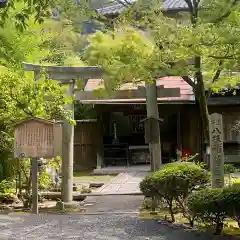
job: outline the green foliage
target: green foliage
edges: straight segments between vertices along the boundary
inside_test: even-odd
[[[6,72],[0,75],[0,81],[1,85],[0,90],[1,95],[2,107],[0,111],[3,114],[2,119],[8,119],[8,121],[14,121],[15,119],[19,119],[30,116],[36,116],[43,117],[49,119],[62,119],[67,116],[67,112],[63,111],[63,106],[71,102],[71,99],[64,94],[65,88],[60,86],[57,82],[46,79],[42,79],[36,86],[33,79],[29,77],[25,76],[22,77],[10,71],[6,71]]]
[[[192,194],[188,197],[187,202],[188,209],[191,213],[193,215],[200,221],[206,225],[215,226],[215,233],[220,234],[223,228],[224,221],[227,217],[231,217],[239,223],[240,209],[240,187],[233,187],[231,186],[226,188],[212,189],[204,189],[199,191]]]
[[[231,174],[235,172],[236,172],[237,168],[232,164],[224,164],[224,173],[227,174]]]
[[[51,184],[51,178],[50,174],[47,173],[45,169],[44,168],[44,172],[42,172],[39,176],[39,189],[47,190],[50,186]]]
[[[9,192],[5,193],[1,193],[0,191],[0,202],[6,204],[12,204],[17,201],[18,201],[18,199],[15,194]]]
[[[196,25],[193,26],[189,21],[191,13],[182,17],[182,21],[164,16],[161,12],[157,11],[152,7],[147,13],[142,22],[138,21],[137,25],[142,27],[143,31],[136,27],[136,22],[129,19],[117,26],[114,31],[111,31],[105,34],[98,32],[89,38],[90,45],[87,49],[85,56],[89,63],[102,66],[106,71],[107,77],[114,82],[114,86],[117,87],[124,82],[129,82],[141,80],[152,80],[157,77],[171,74],[179,76],[193,76],[197,70],[194,66],[188,64],[188,59],[194,59],[196,55],[202,59],[200,69],[204,76],[204,81],[206,88],[211,87],[214,89],[222,88],[227,83],[234,86],[238,80],[237,78],[228,74],[230,69],[233,69],[235,64],[238,64],[239,53],[238,46],[240,44],[238,22],[240,18],[239,13],[234,13],[234,9],[230,9],[233,13],[228,17],[234,17],[234,22],[227,19],[220,25],[206,21],[206,19],[202,19],[200,15]],[[225,62],[221,63],[221,73],[216,80],[212,81],[221,60]],[[196,87],[192,81],[192,87]],[[214,5],[210,6],[215,10]],[[206,10],[211,12],[211,9]]]
[[[14,22],[15,26],[16,24],[17,29],[23,31],[28,25],[28,21],[33,15],[34,17],[35,22],[42,23],[46,17],[47,17],[51,16],[52,10],[51,12],[51,8],[55,7],[58,1],[54,0],[38,0],[30,1],[23,0],[19,1],[7,1],[7,3],[4,8],[3,7],[0,11],[0,20],[1,26],[8,26],[6,22],[9,19]]]
[[[156,189],[154,187],[154,182],[152,178],[152,176],[149,176],[147,177],[143,180],[140,182],[140,189],[142,193],[143,193],[145,197],[152,197],[156,196],[157,192],[156,194]]]
[[[23,159],[21,159],[18,163],[18,167],[15,168],[15,170],[16,178],[20,179],[20,183],[18,183],[18,188],[20,197],[27,205],[30,203],[31,191],[31,177],[30,179],[31,173],[31,160],[27,158]],[[52,182],[50,173],[46,170],[50,168],[55,169],[59,171],[59,170],[61,166],[61,160],[60,156],[55,158],[49,159],[48,158],[41,172],[38,176],[39,185],[39,189],[44,190],[49,190],[52,186]]]
[[[1,156],[0,165],[0,181],[7,180],[5,179],[10,179],[14,176],[13,175],[15,164],[16,163],[14,160],[12,161],[8,159],[8,157],[11,152],[11,148],[12,146],[10,145],[12,141],[12,139],[10,140],[4,136],[6,135],[4,134],[0,134],[0,158]]]
[[[22,63],[27,62],[50,65],[64,64],[65,60],[70,62],[75,60],[76,56],[71,48],[67,50],[60,44],[55,43],[62,31],[58,32],[57,24],[50,19],[43,24],[39,24],[35,22],[35,16],[31,13],[25,20],[28,27],[20,32],[15,28],[15,24],[12,20],[24,2],[21,2],[18,7],[8,12],[10,18],[5,19],[7,27],[0,29],[0,40],[2,47],[0,50],[0,160],[0,172],[2,178],[11,177],[16,163],[11,157],[12,153],[13,131],[11,124],[27,117],[35,116],[50,119],[61,120],[65,118],[72,122],[71,113],[64,110],[64,106],[72,102],[72,99],[66,96],[64,92],[65,88],[61,86],[55,81],[49,80],[43,69],[38,84],[34,82],[33,74],[24,72]]]
[[[189,191],[190,192],[196,189],[196,186],[199,190],[199,187],[204,187],[210,180],[210,173],[197,164],[193,163],[183,163],[175,162],[173,163],[165,164],[163,168],[158,172],[162,172],[164,175],[166,170],[166,174],[171,174],[171,171],[175,172],[173,173],[179,176],[183,176],[187,182]]]
[[[237,83],[239,83],[239,74],[231,74],[239,71],[240,50],[240,30],[239,26],[240,20],[239,5],[239,1],[230,1],[226,0],[216,1],[215,0],[207,1],[189,1],[185,0],[190,10],[181,14],[175,12],[175,17],[171,14],[172,18],[168,17],[168,12],[162,11],[162,6],[158,0],[140,1],[132,6],[129,11],[118,18],[113,31],[110,31],[105,34],[99,32],[90,37],[90,44],[86,52],[85,57],[90,64],[102,66],[105,70],[107,91],[111,91],[117,88],[124,83],[128,82],[149,81],[153,81],[162,76],[182,76],[185,81],[192,87],[196,98],[198,100],[205,141],[209,143],[209,118],[207,102],[208,97],[214,92],[235,88]]]
[[[141,208],[143,209],[150,210],[152,209],[153,201],[152,203],[152,198],[147,197],[146,196],[144,200],[143,200]]]
[[[237,171],[237,168],[232,164],[224,164],[224,173],[228,175],[228,184],[231,184],[231,174]]]
[[[226,188],[225,189],[224,187],[223,192],[225,203],[225,211],[226,211],[228,216],[231,217],[233,217],[235,219],[240,216],[240,190],[239,186],[231,186]]]
[[[210,176],[208,172],[199,166],[195,164],[191,163],[177,163],[173,163],[167,164],[160,170],[154,173],[150,177],[146,177],[140,184],[140,188],[143,193],[146,197],[155,197],[159,199],[164,199],[166,202],[173,221],[174,221],[173,206],[174,201],[181,204],[182,209],[184,207],[183,203],[187,196],[195,190],[204,187],[210,180]]]
[[[7,194],[14,194],[15,192],[15,182],[11,181],[3,180],[0,183],[0,193]]]
[[[91,188],[88,188],[84,186],[81,188],[81,193],[83,194],[87,194],[92,192]]]
[[[152,81],[158,76],[162,74],[164,75],[164,70],[168,68],[167,59],[169,59],[169,52],[159,50],[153,42],[143,35],[144,34],[131,28],[125,28],[117,31],[104,34],[100,32],[98,32],[89,38],[90,45],[87,48],[85,54],[85,58],[90,65],[96,65],[101,66],[104,68],[106,76],[105,77],[108,90],[112,90],[127,82]]]
[[[74,32],[71,27],[65,26],[64,23],[51,20],[47,20],[42,24],[38,24],[34,22],[34,17],[32,14],[27,21],[29,27],[19,32],[15,27],[14,23],[9,18],[6,23],[8,27],[6,28],[0,28],[0,39],[1,43],[4,47],[0,49],[0,55],[1,57],[0,64],[7,67],[12,67],[16,68],[20,71],[22,71],[22,62],[40,63],[42,64],[46,63],[48,64],[63,65],[65,61],[74,65],[74,61],[77,63],[82,63],[79,58],[74,47],[78,46],[81,43],[79,35]],[[14,15],[13,11],[12,15]]]
[[[11,180],[10,181],[6,180],[2,180],[0,183],[0,202],[3,203],[10,204],[14,202],[17,198],[15,194],[16,194],[16,190],[15,181]]]
[[[90,119],[96,119],[97,117],[97,111],[91,106],[93,105],[80,104],[76,103],[78,104],[75,104],[74,109],[74,118],[75,120]]]
[[[60,157],[56,157],[56,158],[49,159],[48,158],[47,163],[44,167],[43,170],[39,176],[39,188],[46,190],[49,190],[52,185],[52,183],[51,174],[47,172],[48,167],[50,169],[54,169],[59,171],[61,167],[61,159]]]
[[[187,202],[188,208],[192,215],[196,216],[197,219],[201,221],[205,224],[214,225],[216,225],[216,234],[220,234],[222,230],[223,226],[223,221],[224,221],[226,217],[225,200],[223,193],[223,189],[204,189],[200,191],[195,193],[191,194],[187,200]]]

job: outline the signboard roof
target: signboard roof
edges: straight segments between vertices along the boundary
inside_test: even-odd
[[[22,120],[18,121],[13,124],[13,126],[16,126],[30,121],[34,121],[47,124],[52,124],[59,123],[51,120],[48,120],[43,118],[37,117],[29,117],[31,118],[26,118]]]

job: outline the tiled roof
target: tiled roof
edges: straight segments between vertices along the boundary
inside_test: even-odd
[[[180,88],[180,97],[158,98],[158,101],[163,102],[177,102],[182,101],[187,102],[191,102],[195,101],[195,99],[193,91],[191,87],[180,77],[164,77],[162,78],[157,80],[157,86],[159,87],[170,88]],[[102,104],[123,103],[131,103],[136,102],[140,103],[143,102],[143,104],[146,100],[145,98],[133,99],[114,99],[108,98],[110,99],[96,100],[86,100],[82,101],[82,103],[87,104],[87,103],[92,104]],[[99,89],[104,88],[104,81],[100,79],[89,79],[85,87],[84,91],[93,91]],[[144,82],[143,82],[136,85],[132,83],[128,83],[123,85],[118,89],[123,90],[138,89],[139,86],[145,86]]]
[[[119,14],[123,12],[128,8],[122,4],[120,4],[117,2],[114,4],[109,5],[111,6],[105,6],[101,8],[97,9],[97,12],[104,15],[112,15]],[[174,10],[187,10],[188,8],[187,4],[186,4],[185,0],[164,0],[163,3],[163,7],[164,9],[169,11]]]

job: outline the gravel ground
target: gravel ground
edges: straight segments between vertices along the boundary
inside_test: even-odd
[[[180,229],[176,229],[160,224],[155,221],[139,221],[136,214],[109,214],[87,215],[74,214],[70,215],[65,215],[27,216],[23,216],[17,219],[13,217],[7,220],[0,220],[4,222],[4,227],[1,223],[0,230],[0,239],[17,240],[52,240],[67,239],[90,240],[160,240],[208,240],[212,239],[209,235],[186,231]]]
[[[92,197],[88,199],[85,213],[76,213],[60,215],[39,215],[39,216],[28,214],[15,214],[11,216],[0,215],[0,240],[58,240],[62,239],[91,240],[211,240],[214,238],[207,234],[158,223],[152,220],[140,221],[136,212],[141,204],[142,197],[138,196],[115,196],[113,197],[108,196],[104,197]],[[225,240],[229,240],[232,238],[225,238]],[[222,239],[224,238],[218,238],[218,240]]]

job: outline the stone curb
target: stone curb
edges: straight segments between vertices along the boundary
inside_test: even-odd
[[[82,211],[84,212],[75,212],[76,214],[87,215],[128,215],[132,214],[137,215],[141,212],[134,212],[136,211],[130,212],[96,212],[98,211],[90,213],[86,212]],[[73,213],[74,215],[74,212]]]
[[[123,195],[130,196],[140,196],[144,195],[140,192],[129,192],[124,193],[90,193],[82,194],[74,193],[73,196],[81,196],[85,197],[92,196],[125,196]],[[39,194],[51,195],[55,195],[55,194],[57,195],[61,192],[39,192]]]
[[[144,195],[140,192],[131,192],[129,193],[94,193],[84,194],[80,194],[83,196],[87,196],[85,197],[90,196],[142,196]]]

